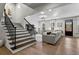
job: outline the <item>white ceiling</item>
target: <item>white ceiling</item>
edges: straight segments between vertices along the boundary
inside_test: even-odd
[[[52,5],[52,7],[55,7],[53,8],[58,7],[65,5],[70,3],[22,3],[34,9],[36,9],[36,8],[48,5]]]
[[[28,7],[33,9],[34,11],[29,15],[34,15],[40,13],[38,12],[44,11],[44,12],[48,10],[48,9],[52,9],[52,10],[56,8],[58,8],[69,4],[71,3],[22,3],[27,6],[28,6]],[[14,3],[15,5],[19,3]]]
[[[32,12],[34,13],[32,14],[37,13],[41,11],[44,11],[48,9],[53,9],[66,5],[71,3],[22,3],[29,7],[33,9],[34,10],[36,11]],[[19,3],[13,3],[15,5]]]
[[[66,5],[71,4],[69,3],[22,3],[24,4],[35,10],[36,11],[32,14],[37,13],[44,10],[52,8],[50,9],[52,9],[60,7]]]
[[[49,3],[23,3],[26,5],[34,9],[40,6],[43,6]]]

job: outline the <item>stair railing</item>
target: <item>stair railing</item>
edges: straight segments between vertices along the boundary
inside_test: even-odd
[[[16,27],[15,27],[10,19],[6,13],[4,11],[5,19],[5,24],[9,33],[9,35],[12,39],[13,37],[12,42],[14,46],[14,49],[16,49]]]
[[[34,25],[30,24],[24,17],[24,21],[25,20],[27,24],[26,25],[27,30],[32,34],[35,34],[36,33]]]

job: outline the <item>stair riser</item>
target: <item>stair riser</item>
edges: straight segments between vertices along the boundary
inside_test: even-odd
[[[15,50],[11,50],[12,53],[14,54],[24,49],[28,49],[27,48],[32,46],[36,44],[36,42],[34,42],[30,44],[20,48]]]
[[[24,35],[20,35],[16,36],[16,39],[23,38],[23,37],[27,37],[32,36],[30,34],[26,35],[28,34]],[[8,39],[15,39],[15,37],[11,38],[12,37],[8,36]]]
[[[27,45],[32,44],[30,43],[37,42],[35,40],[33,41],[27,42],[23,44],[16,46],[16,49],[13,48],[15,47],[11,47],[12,50],[15,50]]]
[[[25,30],[23,29],[16,28],[16,30],[24,30],[25,32],[26,28]],[[4,30],[7,30],[7,27],[3,27]],[[14,30],[14,28],[9,28],[10,30]]]
[[[17,36],[24,35],[31,35],[28,33],[18,33],[20,34],[16,33]],[[8,36],[12,36],[16,34],[14,33],[10,34],[8,33],[6,35]]]
[[[16,30],[17,34],[19,32],[28,33],[28,31],[20,30]],[[6,33],[8,33],[8,30],[5,30]]]
[[[32,36],[27,37],[18,39],[16,39],[16,41],[20,41],[26,39],[33,38],[34,40],[34,37]],[[9,42],[12,42],[12,40],[9,40]]]
[[[34,40],[35,39],[31,39],[23,42],[17,43],[16,42],[16,46],[21,45],[25,43],[26,43],[30,44],[27,42],[30,42]],[[13,45],[10,46],[13,47],[14,47],[14,43]]]

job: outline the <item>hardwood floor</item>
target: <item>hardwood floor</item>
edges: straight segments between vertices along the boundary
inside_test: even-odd
[[[42,43],[41,41],[37,41],[36,45],[34,45],[31,47],[25,49],[15,54],[16,55],[73,55],[71,54],[75,55],[79,54],[79,38],[63,37],[61,38],[60,39],[57,43],[58,44],[53,45],[46,43]],[[3,47],[1,47],[0,50],[0,55],[11,55],[11,53],[7,48]]]

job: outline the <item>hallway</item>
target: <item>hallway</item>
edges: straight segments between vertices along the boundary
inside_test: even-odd
[[[31,47],[25,49],[21,51],[16,53],[15,55],[56,55],[54,54],[61,55],[73,55],[71,54],[75,55],[73,54],[79,54],[79,38],[63,37],[56,43],[58,44],[52,45],[45,43],[43,43],[38,41],[36,44],[37,45],[34,45]],[[3,47],[1,48],[0,49],[0,55],[11,55],[11,53],[7,48]]]

